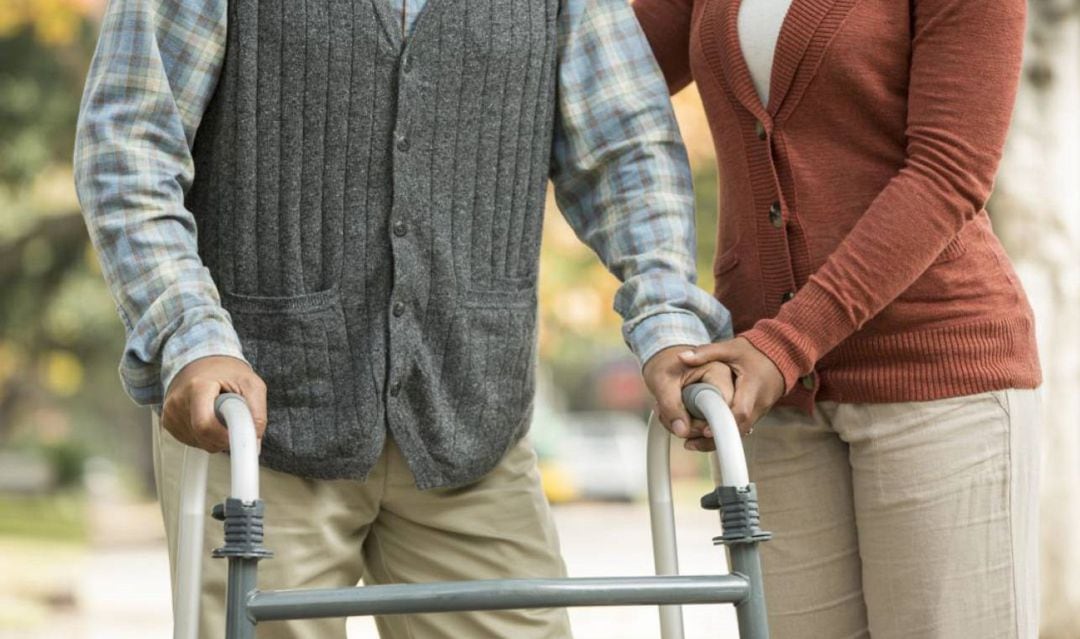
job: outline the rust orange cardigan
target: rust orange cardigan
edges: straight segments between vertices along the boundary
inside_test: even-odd
[[[737,24],[738,0],[636,0],[634,7],[673,93],[695,80],[704,103],[715,144],[720,186],[720,215],[715,294],[733,313],[735,329],[777,364],[791,392],[782,403],[811,410],[814,401],[869,402],[921,401],[1009,388],[1033,388],[1041,382],[1030,306],[985,210],[1009,124],[1019,78],[1026,0],[794,0],[777,42],[768,106],[761,104],[741,53]]]

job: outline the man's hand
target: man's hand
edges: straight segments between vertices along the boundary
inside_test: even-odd
[[[229,443],[227,429],[215,418],[214,403],[218,395],[227,392],[239,394],[245,399],[252,413],[258,438],[260,442],[267,425],[266,398],[266,386],[262,379],[242,360],[226,356],[212,356],[195,360],[184,367],[174,378],[169,387],[163,404],[161,422],[165,429],[182,443],[214,453],[227,450]]]
[[[738,338],[699,347],[690,350],[684,349],[680,354],[680,360],[688,366],[701,367],[714,362],[725,363],[735,375],[734,399],[729,401],[735,418],[742,434],[748,434],[756,422],[784,395],[786,388],[782,374],[772,361],[744,338]]]
[[[680,359],[679,354],[685,352],[693,352],[693,346],[675,346],[662,350],[649,359],[644,368],[643,373],[645,383],[656,400],[656,412],[662,424],[676,436],[687,440],[683,446],[689,450],[707,451],[715,448],[708,426],[704,421],[691,419],[682,402],[682,391],[686,377],[690,374],[691,368]],[[725,375],[723,370],[717,368],[712,371],[709,380],[717,385],[728,402],[732,399],[733,387],[730,371]]]

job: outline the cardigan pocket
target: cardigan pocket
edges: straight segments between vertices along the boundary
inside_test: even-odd
[[[932,263],[934,265],[947,263],[962,257],[967,251],[967,242],[965,241],[964,234],[967,228],[966,226],[957,236],[952,239]]]
[[[764,312],[761,288],[753,279],[745,276],[745,272],[738,268],[743,260],[739,254],[739,242],[736,242],[716,258],[713,269],[714,279],[714,295],[731,313],[734,330],[740,332],[749,328]]]
[[[718,277],[731,271],[739,264],[738,247],[738,241],[714,259],[713,272],[714,277]]]

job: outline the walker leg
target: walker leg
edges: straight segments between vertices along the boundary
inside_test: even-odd
[[[215,506],[212,516],[224,522],[225,536],[225,545],[212,553],[215,558],[224,558],[228,560],[228,576],[226,598],[226,639],[254,639],[256,622],[248,610],[248,603],[257,586],[257,568],[259,560],[271,557],[272,553],[262,546],[263,536],[263,502],[258,500],[249,504],[231,497],[222,504]]]
[[[763,578],[758,547],[757,543],[729,545],[729,559],[732,572],[746,577],[750,588],[748,597],[742,602],[736,605],[736,611],[740,635],[740,639],[768,639],[769,633],[763,585]]]
[[[257,579],[257,567],[258,559],[238,557],[229,557],[228,562],[228,582],[226,600],[227,607],[226,634],[226,639],[255,639],[256,622],[247,614],[247,603],[252,592],[256,589]]]

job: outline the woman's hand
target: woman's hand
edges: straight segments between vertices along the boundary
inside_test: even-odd
[[[655,412],[663,425],[674,435],[685,440],[684,447],[690,450],[708,451],[714,448],[707,423],[702,420],[691,419],[682,402],[682,389],[688,382],[684,380],[693,371],[681,360],[680,353],[692,351],[692,346],[678,346],[664,349],[652,357],[646,364],[643,371],[643,376],[647,386],[656,400]],[[709,381],[720,389],[726,401],[730,402],[733,394],[733,382],[731,372],[719,363],[716,368],[711,370]],[[726,375],[721,372],[719,366],[726,371]]]
[[[688,375],[686,383],[697,381],[708,381],[710,377],[721,373],[708,369],[707,365],[717,362],[727,365],[735,376],[735,387],[734,398],[729,402],[740,430],[744,435],[749,433],[755,424],[785,393],[786,387],[782,374],[772,361],[744,338],[739,338],[702,346],[681,352],[679,356],[683,363],[702,371],[697,379],[691,379]]]
[[[680,387],[684,388],[694,383],[707,383],[719,389],[725,402],[731,404],[734,393],[734,383],[732,369],[726,364],[714,361],[699,367],[687,369],[680,380]],[[711,428],[704,420],[695,420],[693,422],[695,426],[695,433],[684,442],[684,448],[693,451],[706,452],[715,450],[715,442]]]

